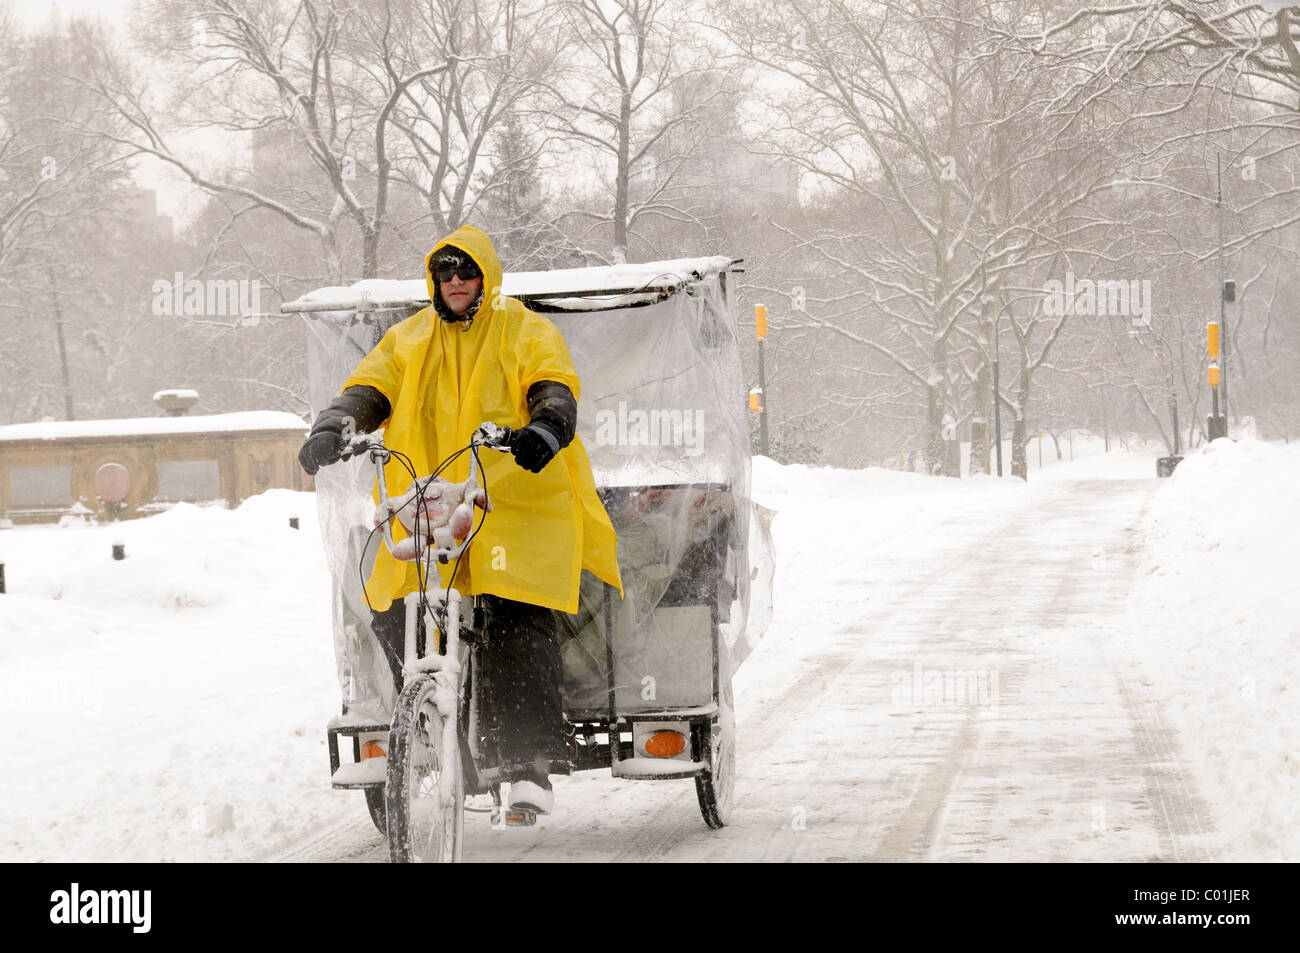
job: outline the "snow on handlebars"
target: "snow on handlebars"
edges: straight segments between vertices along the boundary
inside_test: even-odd
[[[444,562],[446,557],[458,555],[472,530],[474,509],[492,510],[485,488],[478,485],[478,459],[471,453],[470,472],[466,480],[456,484],[434,475],[418,477],[399,497],[388,497],[383,467],[392,454],[379,437],[371,435],[357,435],[350,440],[347,449],[348,457],[369,451],[376,467],[380,500],[374,514],[374,526],[384,530],[385,541],[394,558],[403,561],[413,561],[432,554]],[[513,452],[511,429],[486,422],[474,433],[468,451],[480,446],[491,447],[506,452]],[[409,534],[404,539],[393,541],[389,528],[394,517]]]
[[[468,536],[472,528],[474,507],[491,511],[485,490],[470,479],[456,484],[436,477],[423,477],[412,484],[402,496],[382,501],[376,509],[374,518],[377,528],[395,516],[409,535],[392,546],[392,555],[399,560],[410,561],[421,557],[431,544],[435,550],[449,550]]]

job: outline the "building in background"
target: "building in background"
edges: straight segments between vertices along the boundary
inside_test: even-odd
[[[174,240],[174,225],[172,217],[158,212],[156,191],[132,186],[114,188],[110,199],[115,215],[110,218],[108,228],[117,230],[116,238],[134,245],[142,241],[154,242],[169,246]]]
[[[68,515],[92,515],[100,519],[144,517],[180,502],[216,502],[233,507],[249,497],[273,488],[311,490],[315,484],[299,467],[296,455],[309,429],[301,419],[287,412],[265,411],[189,416],[183,414],[198,398],[192,391],[169,391],[154,396],[169,416],[113,420],[49,421],[0,427],[0,518],[13,523],[55,522]]]

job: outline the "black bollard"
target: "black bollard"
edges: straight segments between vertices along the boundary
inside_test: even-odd
[[[5,586],[4,563],[0,562],[0,594],[5,594]]]
[[[299,529],[299,518],[295,516],[293,517],[289,517],[289,524],[290,528],[295,529]]]
[[[114,560],[124,560],[125,556],[125,548],[123,543],[114,543],[112,546],[112,554]]]

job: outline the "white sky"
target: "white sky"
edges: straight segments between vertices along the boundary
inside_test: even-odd
[[[18,26],[24,30],[36,30],[53,16],[96,18],[113,28],[123,28],[127,24],[136,0],[7,0]],[[132,176],[140,186],[157,191],[158,212],[172,216],[176,229],[180,229],[201,207],[198,190],[177,173],[155,161],[146,160],[135,164]],[[228,151],[228,138],[216,133],[209,139],[201,134],[193,145],[202,152]],[[195,137],[176,138],[183,147]]]
[[[96,17],[109,23],[118,24],[124,21],[133,0],[9,0],[9,5],[19,26],[25,29],[32,29],[41,25],[56,13],[62,16]]]
[[[125,32],[131,21],[132,12],[137,0],[0,0],[0,7],[9,7],[18,27],[25,31],[38,29],[53,17],[84,17],[97,19],[113,29]],[[171,167],[152,159],[143,159],[133,166],[132,175],[138,186],[156,191],[158,211],[172,217],[174,226],[179,231],[202,209],[204,194]],[[226,156],[229,161],[237,161],[247,143],[219,130],[170,135],[169,140],[179,153],[207,169],[216,157]]]

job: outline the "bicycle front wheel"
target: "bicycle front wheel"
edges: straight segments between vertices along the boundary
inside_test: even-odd
[[[387,829],[392,863],[431,862],[460,862],[463,827],[464,789],[455,716],[444,718],[436,703],[437,682],[434,676],[422,675],[406,686],[399,697],[391,729],[386,790]]]

